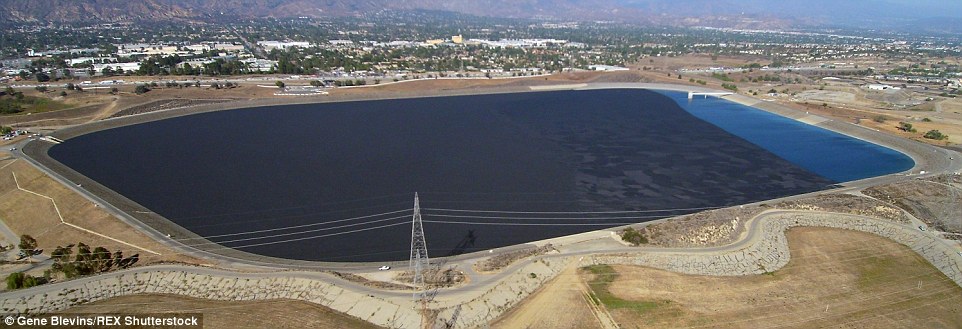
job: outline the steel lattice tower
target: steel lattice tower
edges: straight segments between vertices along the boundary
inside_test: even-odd
[[[424,302],[425,277],[424,272],[429,265],[429,261],[422,223],[418,197],[417,193],[415,193],[414,210],[412,221],[412,230],[411,251],[409,268],[413,273],[412,283],[415,290],[412,297],[416,300],[420,299]]]

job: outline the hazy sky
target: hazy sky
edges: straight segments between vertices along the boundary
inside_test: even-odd
[[[730,13],[761,13],[779,16],[810,16],[827,17],[839,19],[852,18],[906,18],[913,19],[939,16],[944,17],[962,17],[962,0],[615,0],[634,7],[657,10],[679,10],[683,8],[692,12],[711,13],[725,12]]]

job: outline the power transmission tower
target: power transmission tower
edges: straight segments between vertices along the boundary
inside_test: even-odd
[[[429,266],[429,261],[423,229],[418,196],[416,192],[415,196],[414,211],[412,222],[412,231],[411,250],[409,268],[413,273],[413,278],[412,283],[414,288],[413,299],[420,300],[422,304],[425,302],[425,278],[424,271]]]

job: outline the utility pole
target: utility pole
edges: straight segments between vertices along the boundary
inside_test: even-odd
[[[422,320],[421,327],[427,326],[426,297],[425,291],[426,285],[424,272],[429,265],[429,261],[423,229],[418,196],[415,192],[414,210],[412,221],[412,229],[411,250],[409,268],[412,272],[412,284],[414,291],[412,298],[420,303],[421,308]]]

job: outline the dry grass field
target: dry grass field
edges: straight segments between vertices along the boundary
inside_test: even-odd
[[[170,295],[136,295],[112,298],[68,309],[60,314],[81,313],[139,314],[148,312],[152,314],[163,313],[203,313],[204,329],[264,328],[381,328],[369,323],[332,310],[326,307],[302,301],[286,300],[244,301],[218,301]]]
[[[528,297],[524,301],[501,316],[499,320],[491,326],[495,328],[570,328],[575,329],[586,328],[603,328],[600,324],[586,298],[586,291],[577,272],[577,267],[571,266],[562,272],[553,280],[541,287],[539,291]]]
[[[787,232],[793,259],[786,267],[765,275],[734,277],[695,276],[642,267],[618,266],[598,266],[566,272],[547,284],[494,325],[501,328],[554,328],[562,324],[580,328],[599,327],[599,318],[593,315],[584,295],[586,286],[621,328],[707,327],[734,328],[806,328],[829,327],[867,328],[962,328],[962,289],[907,247],[871,234],[827,228],[795,228]]]
[[[7,166],[0,170],[0,217],[11,230],[18,234],[28,234],[37,239],[39,246],[48,255],[55,247],[82,242],[93,247],[102,246],[112,251],[121,250],[127,255],[140,254],[141,264],[162,261],[172,261],[198,263],[196,259],[176,254],[159,243],[133,229],[88,200],[45,175],[23,160],[1,160],[0,167]],[[50,200],[18,189],[13,178],[14,172],[21,187],[50,197],[55,200],[61,214],[67,222],[161,254],[159,256],[62,224],[55,208]]]

